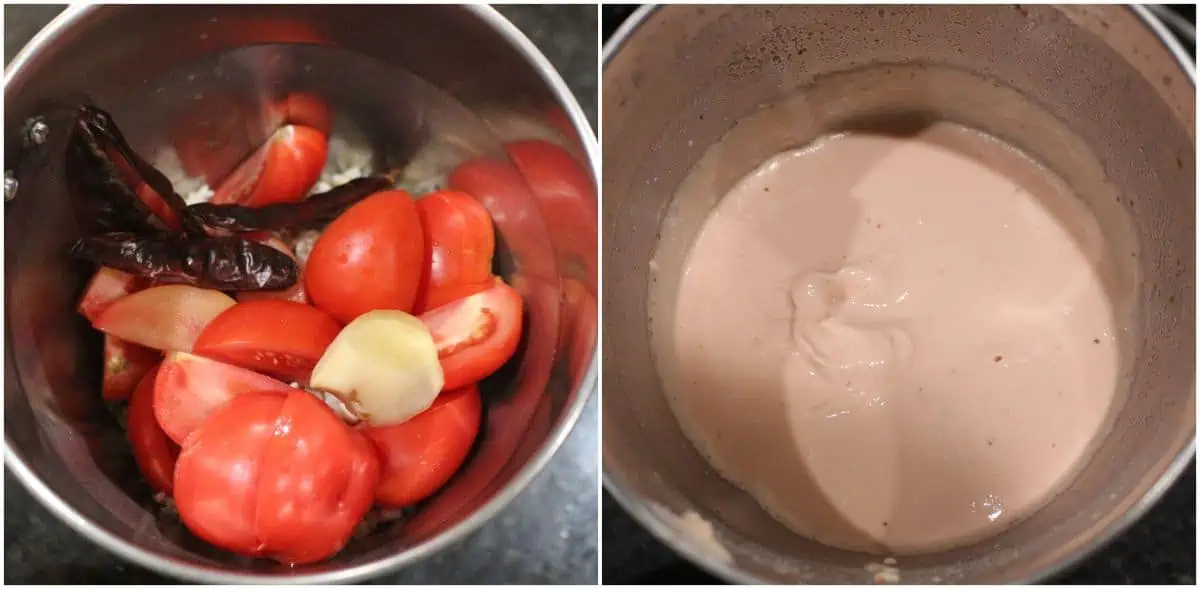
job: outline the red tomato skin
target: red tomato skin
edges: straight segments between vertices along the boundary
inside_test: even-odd
[[[260,556],[264,548],[257,531],[258,490],[263,471],[263,457],[277,430],[277,421],[287,397],[280,394],[262,393],[241,396],[218,408],[184,441],[176,466],[174,482],[176,504],[181,519],[192,533],[208,542],[241,555]]]
[[[307,393],[295,392],[284,395],[269,393],[242,395],[218,409],[185,440],[175,474],[176,499],[181,518],[191,531],[208,542],[245,556],[267,556],[285,564],[306,564],[326,559],[342,549],[358,523],[371,507],[379,477],[379,461],[375,450],[363,435],[345,425],[326,406]]]
[[[215,189],[211,202],[215,204],[240,204],[250,207],[260,207],[272,204],[296,202],[303,200],[319,178],[328,156],[328,136],[317,129],[301,125],[285,125],[274,132],[270,138],[252,154],[238,165],[230,175],[221,181]]]
[[[477,386],[469,385],[462,388],[442,392],[429,409],[400,424],[381,427],[369,427],[362,430],[380,452],[382,470],[381,478],[375,499],[377,504],[394,508],[407,507],[426,499],[447,483],[463,464],[479,431],[482,414],[482,405]]]
[[[424,239],[414,200],[404,190],[389,190],[377,193],[357,203],[332,222],[315,242],[306,264],[304,278],[310,300],[340,323],[345,324],[366,312],[381,309],[390,309],[411,312],[416,298],[424,255]]]
[[[521,337],[522,329],[523,302],[516,290],[497,279],[491,289],[424,313],[418,317],[430,330],[438,350],[439,359],[444,375],[444,390],[452,390],[478,382],[503,366],[515,353]],[[462,313],[470,313],[475,317],[470,321],[463,321]],[[459,332],[465,326],[469,326],[470,333]]]
[[[380,464],[375,450],[361,433],[348,427],[323,403],[305,392],[288,395],[278,419],[279,424],[291,424],[270,442],[264,455],[259,488],[256,527],[268,555],[284,564],[306,564],[324,560],[342,549],[351,536],[354,529],[371,507],[380,475]]]
[[[420,219],[425,243],[421,283],[414,311],[419,313],[456,300],[457,291],[467,286],[483,283],[489,279],[495,247],[494,229],[489,211],[471,195],[460,191],[440,191],[422,197],[415,202]]]
[[[153,390],[158,367],[154,366],[143,376],[131,396],[127,414],[127,429],[133,455],[137,464],[147,481],[154,490],[170,495],[173,491],[174,472],[180,448],[166,434],[159,425],[155,417],[153,407]]]
[[[316,307],[289,301],[264,299],[243,302],[231,307],[214,319],[200,335],[193,347],[193,353],[250,369],[289,382],[307,382],[316,363],[340,330],[340,325]]]

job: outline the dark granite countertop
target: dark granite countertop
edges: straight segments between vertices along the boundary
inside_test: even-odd
[[[595,459],[598,442],[598,399],[593,395],[574,431],[543,473],[500,515],[467,540],[419,564],[372,582],[380,584],[595,584],[598,575],[597,520],[598,466]],[[5,582],[16,584],[175,583],[170,579],[127,563],[83,538],[53,516],[6,470],[5,475]],[[595,6],[505,6],[500,10],[528,35],[552,61],[580,101],[594,129],[597,119],[596,41],[597,19]],[[11,25],[15,11],[49,20],[60,8],[48,6],[6,6],[5,57],[6,63],[37,30],[14,30]]]
[[[1073,569],[1051,581],[1058,584],[1177,584],[1194,585],[1196,581],[1196,469],[1194,461],[1176,483],[1147,515],[1111,544]],[[722,582],[689,563],[661,544],[635,522],[606,492],[602,500],[602,543],[605,555],[602,577],[605,584],[718,584]],[[602,28],[605,40],[614,33],[619,24],[636,9],[636,5],[606,6],[602,9]],[[1170,5],[1171,9],[1195,26],[1195,5]]]

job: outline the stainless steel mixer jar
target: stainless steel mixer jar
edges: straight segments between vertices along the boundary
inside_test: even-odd
[[[527,134],[558,137],[595,175],[599,161],[593,133],[559,75],[525,36],[493,9],[483,6],[215,6],[79,6],[68,8],[31,41],[5,71],[6,170],[14,170],[17,189],[6,207],[6,465],[41,502],[78,532],[127,559],[166,574],[201,582],[352,582],[375,576],[427,557],[478,529],[526,486],[565,439],[596,385],[596,200],[543,202],[531,196],[496,203],[493,212],[507,252],[509,278],[521,284],[529,315],[521,357],[488,395],[485,433],[473,457],[445,491],[403,525],[390,527],[358,540],[331,562],[293,569],[237,558],[205,545],[147,509],[150,499],[132,481],[137,475],[115,420],[99,403],[97,343],[72,310],[83,279],[61,259],[62,247],[74,236],[63,192],[50,166],[37,163],[56,136],[53,107],[83,94],[112,111],[137,149],[153,152],[182,103],[215,114],[197,128],[218,131],[235,124],[246,132],[211,137],[210,172],[219,174],[265,135],[254,106],[281,78],[308,85],[313,92],[338,96],[337,106],[368,133],[369,149],[391,141],[408,150],[430,144],[504,158],[496,140],[515,140]],[[37,147],[23,131],[39,115],[49,122],[50,142]],[[581,230],[570,236],[552,228],[562,223]],[[237,108],[212,108],[232,94]]]
[[[1074,564],[1116,536],[1144,513],[1195,457],[1195,64],[1173,37],[1141,6],[645,6],[628,19],[604,49],[603,89],[604,394],[602,451],[605,488],[654,536],[700,566],[729,581],[749,583],[871,583],[881,558],[827,548],[790,532],[765,513],[747,494],[720,478],[687,441],[669,409],[651,356],[647,296],[650,280],[663,281],[674,270],[649,264],[674,192],[704,151],[738,121],[759,108],[820,86],[835,73],[917,64],[956,68],[1021,94],[1084,140],[1122,196],[1120,203],[1136,225],[1139,324],[1133,337],[1130,393],[1111,430],[1072,485],[1042,510],[995,539],[941,554],[899,560],[899,581],[916,584],[934,582],[997,583],[1039,581]],[[897,85],[915,101],[971,104],[971,95],[918,82]],[[744,174],[789,140],[780,131],[740,164]],[[1044,161],[1063,160],[1051,141],[1013,142]],[[693,513],[712,525],[721,548],[679,517]],[[1036,137],[1041,130],[1022,116],[1006,122],[1014,136]],[[713,182],[733,182],[735,170]],[[819,108],[842,108],[836,100]]]

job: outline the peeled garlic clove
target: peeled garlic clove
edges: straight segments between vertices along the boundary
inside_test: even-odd
[[[443,386],[444,380],[432,334],[420,320],[404,312],[392,310],[377,310],[363,314],[344,327],[315,366],[308,386],[313,389],[333,394],[343,401],[348,409],[370,425],[392,425],[401,423],[429,408]]]

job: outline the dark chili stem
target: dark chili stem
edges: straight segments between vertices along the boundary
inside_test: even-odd
[[[255,208],[239,205],[219,205],[204,203],[190,206],[191,213],[206,226],[236,233],[285,230],[299,231],[320,226],[331,221],[352,205],[375,193],[392,187],[395,179],[386,175],[377,175],[355,179],[325,192],[316,194],[301,202],[274,204]]]

